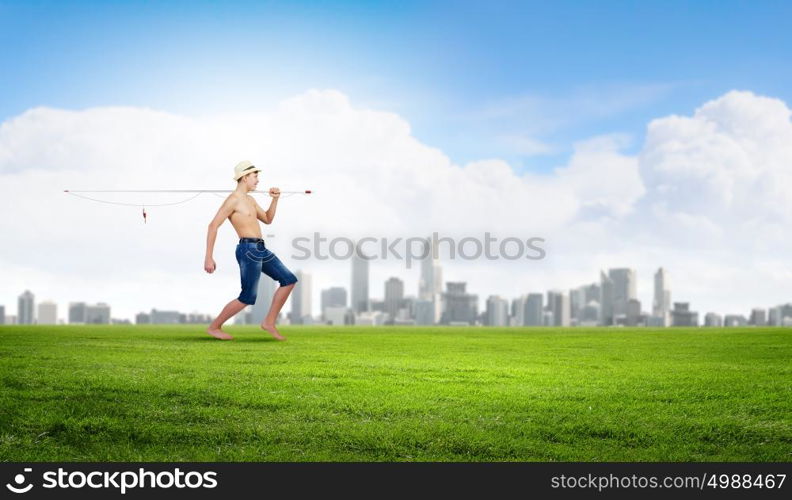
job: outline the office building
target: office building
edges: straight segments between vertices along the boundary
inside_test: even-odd
[[[37,324],[43,324],[52,325],[57,324],[57,306],[55,302],[49,301],[39,302],[37,314]]]
[[[34,312],[35,300],[34,294],[28,290],[27,290],[18,297],[17,323],[21,325],[28,324],[34,324],[35,322]]]
[[[627,305],[627,310],[626,317],[625,326],[644,326],[643,321],[641,310],[641,302],[636,299],[629,299]]]
[[[387,318],[387,314],[381,311],[372,311],[368,312],[365,312],[355,315],[355,324],[363,326],[380,326],[384,325]]]
[[[600,305],[598,300],[592,299],[585,306],[582,310],[578,322],[578,326],[592,327],[598,325],[600,321],[601,315]]]
[[[345,325],[354,324],[354,316],[346,306],[342,305],[343,306],[329,306],[324,308],[323,320],[326,324],[335,325]]]
[[[431,240],[427,238],[424,243],[422,254],[426,256],[421,259],[421,263],[419,285],[419,291],[418,298],[424,300],[435,300],[436,296],[442,292],[442,270],[439,261],[439,255],[435,258],[435,250],[431,245]]]
[[[111,311],[110,306],[104,303],[98,303],[94,305],[85,305],[85,324],[110,324],[111,320]]]
[[[689,303],[679,302],[675,302],[671,312],[672,326],[677,327],[698,327],[698,313],[690,310]]]
[[[419,299],[414,302],[414,319],[416,325],[422,325],[426,326],[435,324],[435,302],[431,300]]]
[[[369,291],[369,271],[370,257],[356,250],[351,259],[352,272],[351,273],[351,308],[355,314],[371,311]]]
[[[86,306],[85,302],[69,302],[68,322],[71,324],[84,324],[86,321]]]
[[[548,293],[548,303],[552,316],[552,326],[563,327],[569,327],[571,319],[570,310],[570,301],[568,295],[561,291],[552,291]]]
[[[508,312],[509,308],[509,304],[507,300],[496,295],[488,297],[486,304],[485,321],[484,323],[489,326],[508,326],[508,321],[509,317]]]
[[[652,313],[654,319],[653,324],[665,327],[669,326],[671,322],[670,314],[671,306],[671,297],[669,287],[667,271],[662,267],[655,273],[654,280],[654,295]]]
[[[346,308],[347,304],[347,292],[345,288],[341,287],[333,287],[322,290],[320,298],[322,319],[327,321],[326,309],[332,307],[337,308],[339,307]]]
[[[612,311],[612,316],[607,324],[613,325],[622,324],[626,324],[627,310],[630,299],[637,299],[637,280],[635,270],[625,268],[609,269],[609,275],[612,285],[611,291]]]
[[[442,316],[441,323],[446,325],[457,324],[466,324],[470,325],[475,324],[478,313],[478,296],[466,292],[466,282],[448,282],[446,291],[442,293],[441,297],[442,305]]]
[[[705,327],[723,327],[723,320],[722,316],[714,312],[710,312],[705,315]]]
[[[600,320],[600,324],[604,326],[609,326],[613,324],[613,313],[614,309],[613,300],[613,283],[610,277],[600,270],[600,309],[601,315]]]
[[[180,324],[180,313],[177,311],[167,311],[152,309],[149,318],[151,324]]]
[[[512,300],[510,309],[508,326],[524,326],[525,322],[525,305],[526,297],[523,295]]]
[[[525,297],[523,318],[525,326],[543,326],[543,312],[544,308],[543,301],[543,295],[538,293],[530,293]]]
[[[767,326],[767,311],[762,308],[754,308],[751,312],[749,322],[750,325],[757,326]]]
[[[398,311],[402,306],[404,295],[404,285],[403,281],[396,277],[392,277],[386,280],[384,294],[385,312],[389,315],[391,319],[395,319]]]
[[[298,281],[291,294],[291,304],[290,323],[296,325],[313,323],[312,318],[312,280],[310,274],[300,270],[295,271]]]

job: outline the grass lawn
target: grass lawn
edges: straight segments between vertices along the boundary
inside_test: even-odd
[[[681,329],[377,327],[283,327],[288,342],[276,342],[253,327],[228,327],[237,340],[222,343],[206,335],[200,326],[0,326],[0,461],[753,461],[792,461],[792,329],[777,328]]]

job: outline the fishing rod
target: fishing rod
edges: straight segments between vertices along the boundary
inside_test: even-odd
[[[138,207],[142,208],[142,213],[145,224],[147,220],[146,206],[151,207],[173,206],[189,202],[201,195],[207,193],[215,194],[220,193],[231,193],[236,190],[216,190],[208,189],[198,190],[192,189],[188,190],[182,189],[166,189],[144,190],[76,190],[64,189],[65,193],[87,200],[107,204]],[[125,203],[98,199],[86,196],[82,193],[190,193],[194,193],[194,196],[176,202],[155,204]],[[289,195],[302,194],[307,195],[312,193],[312,190],[302,190],[300,191],[278,191],[282,195],[284,194]],[[264,194],[273,195],[268,191],[253,190],[248,193]]]
[[[202,190],[63,190],[67,193],[230,193],[236,190],[212,190],[204,189]],[[281,194],[311,194],[312,190],[303,190],[301,191],[280,191]],[[269,191],[251,190],[250,193],[269,194]]]

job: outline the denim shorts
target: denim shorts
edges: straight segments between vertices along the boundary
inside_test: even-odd
[[[263,240],[253,241],[247,239],[236,246],[236,258],[240,267],[241,286],[242,290],[238,300],[249,305],[255,304],[257,296],[259,279],[262,273],[279,282],[280,286],[287,286],[295,283],[299,280],[292,272],[288,270],[274,253],[267,249]]]

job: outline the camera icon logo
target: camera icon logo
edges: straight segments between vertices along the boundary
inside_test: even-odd
[[[33,488],[33,483],[26,486],[21,486],[25,483],[26,479],[24,474],[16,474],[14,478],[14,482],[17,486],[7,483],[6,486],[11,492],[16,493],[25,493],[29,491]],[[24,468],[24,472],[32,472],[32,468]]]

